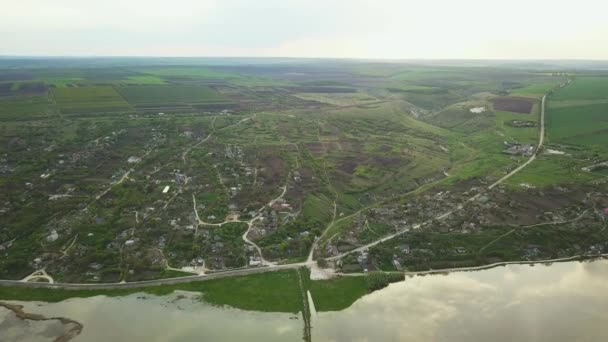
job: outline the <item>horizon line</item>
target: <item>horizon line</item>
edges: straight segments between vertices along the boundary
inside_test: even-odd
[[[325,57],[321,56],[317,57],[281,56],[205,56],[181,56],[177,55],[173,56],[151,55],[52,55],[0,54],[0,59],[13,58],[46,58],[51,59],[74,58],[80,58],[84,59],[93,58],[105,59],[118,58],[157,58],[180,59],[293,59],[316,60],[350,60],[373,61],[514,61],[518,62],[533,61],[561,61],[566,62],[571,61],[604,62],[608,62],[608,59],[580,58],[482,58],[433,58],[429,57],[409,58],[380,58],[358,57]]]

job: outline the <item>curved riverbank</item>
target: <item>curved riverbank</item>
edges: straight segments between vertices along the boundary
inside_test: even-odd
[[[23,310],[23,306],[15,304],[0,302],[0,308],[5,308],[14,314],[16,318],[22,321],[50,322],[57,321],[61,326],[60,331],[57,331],[57,336],[49,336],[54,339],[55,342],[67,342],[80,335],[83,329],[83,325],[76,321],[63,317],[48,317],[38,314],[27,313]],[[48,334],[48,327],[44,332],[46,337],[50,337],[46,335]]]

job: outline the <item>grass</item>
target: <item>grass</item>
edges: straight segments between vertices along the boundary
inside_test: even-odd
[[[599,177],[581,170],[581,164],[569,156],[559,155],[552,156],[542,156],[529,165],[520,172],[508,180],[507,183],[514,186],[524,183],[538,187],[545,187],[578,182],[582,183],[591,181]]]
[[[203,295],[203,300],[208,303],[221,306],[226,305],[245,310],[249,310],[273,312],[290,312],[295,313],[300,311],[302,303],[298,286],[297,273],[293,270],[288,271],[272,272],[239,277],[224,278],[199,282],[136,289],[104,290],[72,290],[50,289],[35,289],[16,287],[0,287],[0,299],[11,300],[57,302],[71,298],[83,298],[101,295],[114,297],[127,295],[140,292],[156,295],[166,295],[176,290],[198,292]]]
[[[337,106],[352,106],[366,103],[376,101],[377,99],[366,94],[362,93],[299,93],[295,95],[295,96],[304,100],[315,101],[329,104]]]
[[[51,101],[47,98],[41,97],[20,97],[16,98],[12,98],[0,100],[0,121],[20,121],[27,120],[48,118],[55,113],[55,107]]]
[[[608,99],[608,77],[577,77],[572,83],[556,92],[552,98],[552,100],[558,101],[569,100],[591,100]]]
[[[515,89],[511,94],[513,96],[540,98],[545,94],[556,87],[557,82],[553,83],[546,83],[534,84],[520,88]]]
[[[119,297],[141,292],[160,296],[169,294],[177,290],[201,293],[203,301],[218,306],[228,306],[244,310],[271,312],[283,312],[296,313],[302,311],[302,301],[297,272],[293,270],[288,270],[251,275],[218,279],[174,285],[167,285],[136,289],[92,290],[36,289],[18,287],[0,287],[0,300],[58,302],[71,298],[84,298],[101,295],[112,297]],[[365,278],[361,276],[347,277],[340,277],[329,280],[312,281],[308,279],[309,273],[305,269],[302,273],[304,290],[310,290],[317,311],[335,311],[342,310],[350,306],[357,300],[371,291]]]
[[[130,76],[123,80],[122,83],[130,85],[141,85],[143,84],[162,85],[167,83],[159,77],[150,75],[143,75],[139,76]]]
[[[594,149],[600,151],[607,152],[606,133],[608,129],[608,95],[606,91],[608,84],[608,78],[598,77],[578,77],[569,85],[556,91],[548,100],[546,116],[547,140],[549,144],[562,144]],[[565,155],[542,156],[508,181],[510,185],[515,186],[524,183],[539,187],[543,187],[567,183],[582,183],[592,181],[599,176],[581,170],[582,164],[576,159],[576,152],[574,157]],[[511,135],[518,132],[519,138],[529,142],[534,141],[532,134],[537,128],[512,128],[505,131],[505,135]],[[503,114],[500,119],[505,120],[512,118]]]
[[[365,278],[357,276],[355,277],[340,277],[328,280],[310,281],[310,291],[317,311],[338,311],[343,310],[349,307],[357,300],[369,292],[368,290]]]
[[[213,70],[212,69],[198,66],[178,66],[174,67],[161,67],[139,68],[136,70],[148,74],[158,76],[165,78],[179,77],[180,78],[196,79],[239,78],[241,77],[239,75],[230,73]]]
[[[78,77],[67,77],[57,76],[55,77],[52,76],[48,77],[41,77],[41,80],[45,81],[48,84],[57,87],[61,88],[64,87],[68,87],[68,85],[74,85],[82,82],[85,81],[84,78]]]
[[[549,103],[547,115],[547,121],[548,137],[551,142],[558,142],[586,146],[596,146],[602,148],[606,148],[606,135],[608,131],[608,103],[571,107],[557,108],[553,109]]]
[[[131,111],[132,107],[111,87],[107,86],[96,86],[94,87],[80,87],[54,88],[52,91],[53,96],[62,114],[84,114],[106,112]]]
[[[333,204],[330,199],[323,195],[316,196],[314,195],[308,195],[305,200],[303,206],[303,210],[302,215],[309,221],[322,224],[331,221],[333,213]]]
[[[535,115],[525,114],[520,114],[508,112],[496,112],[495,118],[497,129],[503,133],[505,141],[514,141],[522,143],[530,143],[532,144],[538,141],[538,136],[539,132],[537,127],[524,127],[518,128],[509,126],[508,123],[513,120],[526,121],[532,121],[537,122],[539,118]]]

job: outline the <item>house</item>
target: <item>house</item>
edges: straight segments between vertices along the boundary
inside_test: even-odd
[[[260,266],[262,264],[261,260],[260,260],[256,257],[251,256],[249,262],[249,266]]]
[[[410,254],[411,250],[410,246],[406,244],[397,247],[401,252],[402,253],[407,255]]]
[[[168,192],[170,188],[170,186],[165,186],[162,192],[164,194]]]
[[[59,235],[56,230],[52,230],[48,236],[46,238],[47,242],[55,242],[59,237]]]
[[[141,158],[133,156],[132,156],[128,158],[127,162],[130,164],[139,163],[141,160]]]
[[[102,265],[98,263],[94,262],[94,263],[89,264],[89,268],[96,270],[98,270],[102,268]]]
[[[506,148],[503,152],[505,154],[516,156],[530,156],[534,153],[535,147],[532,145],[527,144],[523,145],[515,143],[511,143],[505,142]]]

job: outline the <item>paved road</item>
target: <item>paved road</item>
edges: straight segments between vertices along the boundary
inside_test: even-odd
[[[241,269],[198,275],[175,278],[150,280],[133,282],[119,283],[103,283],[87,284],[65,283],[56,283],[52,284],[46,283],[26,282],[15,280],[0,280],[0,286],[61,289],[74,290],[100,290],[117,289],[140,288],[157,286],[162,285],[170,285],[230,277],[264,273],[291,269],[295,269],[301,267],[306,266],[306,263],[293,263],[295,264],[276,265],[264,267]]]

